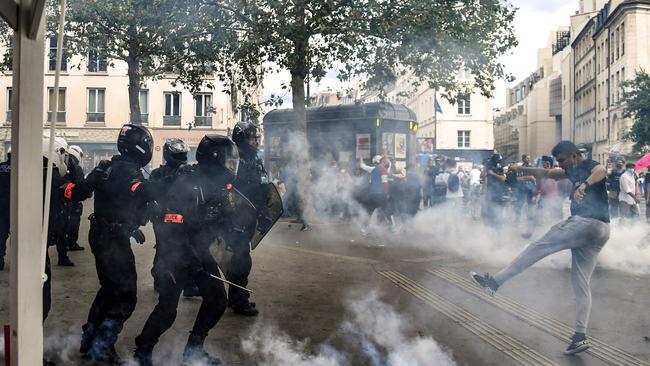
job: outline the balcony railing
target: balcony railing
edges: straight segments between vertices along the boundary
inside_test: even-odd
[[[60,111],[62,112],[57,112],[57,123],[64,123],[66,120],[66,112],[64,111]],[[51,123],[53,119],[53,113],[54,112],[48,111],[47,116],[47,122]]]
[[[211,127],[212,125],[212,117],[210,116],[195,116],[194,119],[194,126],[197,127]]]
[[[181,116],[163,116],[163,125],[166,126],[180,126],[181,124]]]
[[[87,113],[87,122],[101,122],[101,123],[105,122],[105,113],[89,113],[91,112]]]

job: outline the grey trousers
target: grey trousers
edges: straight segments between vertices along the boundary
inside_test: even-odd
[[[603,222],[599,220],[575,216],[571,216],[566,220],[553,226],[543,237],[527,246],[523,252],[505,268],[493,276],[496,282],[501,285],[545,257],[563,250],[570,249],[572,253],[572,259],[571,278],[577,302],[576,327],[576,332],[586,333],[592,303],[590,287],[590,280],[596,264],[597,256],[609,238],[610,232],[609,224]]]

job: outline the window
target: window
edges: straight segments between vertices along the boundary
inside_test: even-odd
[[[88,88],[87,121],[90,122],[105,122],[105,89],[95,88]]]
[[[470,132],[472,131],[463,130],[462,131],[458,131],[458,147],[461,148],[469,148],[470,146]]]
[[[620,76],[620,72],[616,72],[616,100],[619,101],[620,101],[620,93],[621,87]]]
[[[458,114],[465,115],[469,115],[471,111],[470,106],[470,95],[468,94],[460,94],[458,98]]]
[[[621,55],[622,57],[625,53],[625,24],[623,23],[621,23],[620,30],[621,34],[620,38],[621,44],[620,46],[621,50]]]
[[[13,101],[13,93],[12,88],[7,88],[7,103],[6,122],[10,122],[12,121]]]
[[[88,53],[88,72],[107,72],[107,56],[105,52],[101,51],[93,50]]]
[[[56,71],[56,64],[57,42],[57,36],[52,36],[49,40],[49,71]],[[63,49],[61,65],[61,71],[67,71],[67,54],[65,45],[64,43]]]
[[[141,89],[139,92],[139,99],[140,115],[141,123],[144,124],[148,124],[148,92],[150,92],[146,89]]]
[[[616,29],[616,57],[617,61],[618,59],[621,55],[620,53],[621,47],[621,36],[620,31],[617,26]]]
[[[181,119],[180,115],[181,101],[181,94],[177,92],[164,92],[165,108],[163,120],[163,125],[170,126],[180,126]]]
[[[609,58],[610,64],[610,65],[614,63],[614,51],[615,45],[613,44],[614,42],[614,32],[613,30],[610,34],[610,44],[609,46],[610,50],[609,55],[610,53],[610,60]]]
[[[198,94],[194,96],[195,106],[195,111],[194,126],[211,126],[212,112],[212,94]]]
[[[61,123],[66,121],[65,105],[66,105],[66,88],[59,88],[58,92],[58,100],[57,123]],[[47,122],[53,122],[53,116],[55,103],[54,98],[55,94],[54,92],[54,88],[48,88],[48,105]]]

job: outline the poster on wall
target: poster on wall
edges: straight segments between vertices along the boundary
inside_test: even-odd
[[[360,157],[364,159],[370,159],[370,134],[356,134],[356,157],[358,158]]]
[[[406,157],[406,134],[395,134],[395,152],[394,154],[396,159],[405,159]]]
[[[386,156],[394,157],[395,149],[395,138],[394,133],[383,133],[382,136],[382,148],[381,155]]]
[[[434,138],[419,138],[418,141],[418,153],[422,154],[433,153],[434,151]]]

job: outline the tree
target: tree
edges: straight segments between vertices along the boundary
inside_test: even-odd
[[[508,77],[498,59],[516,44],[512,24],[515,10],[503,0],[292,0],[202,0],[212,6],[213,18],[217,28],[236,29],[237,42],[230,45],[228,54],[248,81],[256,81],[258,76],[277,71],[271,64],[290,71],[294,113],[296,118],[295,131],[304,138],[306,128],[305,79],[319,80],[331,69],[337,70],[340,79],[365,78],[365,89],[376,88],[381,91],[400,76],[409,73],[414,89],[423,84],[444,91],[444,96],[451,100],[468,89],[477,89],[489,97],[493,92],[495,79]],[[460,85],[455,76],[462,67],[470,70],[474,78],[471,85]],[[296,170],[302,174],[301,186],[307,185],[307,151],[303,151]]]
[[[221,75],[222,80],[228,74],[227,65],[219,62],[222,55],[220,45],[226,41],[220,37],[232,35],[210,27],[210,23],[206,20],[207,13],[205,5],[200,0],[70,0],[69,4],[66,29],[67,46],[70,53],[84,55],[94,52],[106,56],[108,60],[123,60],[128,66],[129,87],[128,88],[131,123],[141,124],[139,97],[140,88],[144,80],[173,75],[175,83],[181,83],[193,92],[205,85],[213,87],[211,83],[206,83],[206,76]]]
[[[643,151],[650,143],[650,74],[642,69],[636,72],[635,78],[622,83],[623,92],[623,96],[619,103],[624,109],[624,117],[633,119],[634,123],[630,131],[625,134],[626,138],[634,142],[634,150],[639,151]]]

